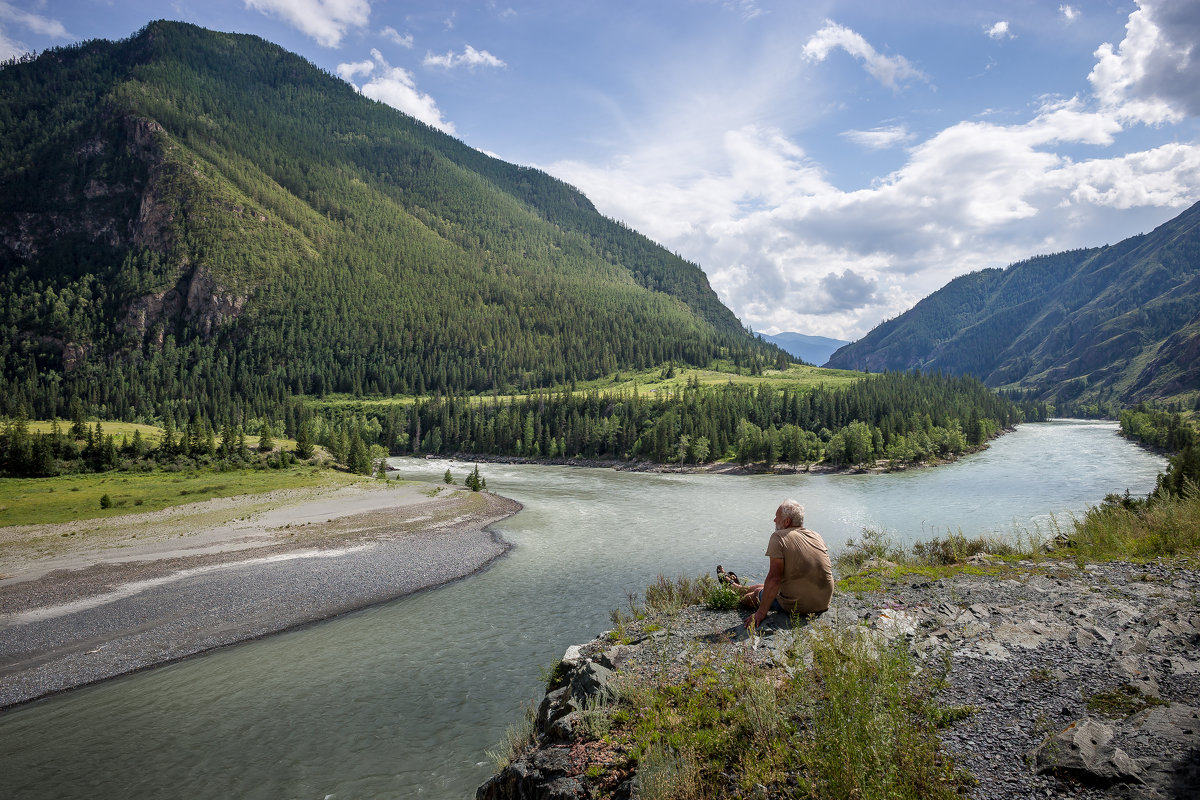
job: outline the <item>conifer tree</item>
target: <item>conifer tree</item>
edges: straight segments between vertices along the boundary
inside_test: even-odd
[[[258,448],[260,452],[269,453],[275,448],[275,443],[269,422],[264,421],[260,427],[259,442]]]
[[[295,451],[298,458],[305,460],[312,458],[314,453],[314,449],[310,439],[309,425],[303,422],[298,424],[296,435],[296,447]]]

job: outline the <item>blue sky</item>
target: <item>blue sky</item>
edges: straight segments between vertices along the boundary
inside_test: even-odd
[[[960,274],[1050,252],[1114,242],[1166,222],[1200,197],[1200,0],[963,3],[959,0],[812,2],[757,0],[558,0],[432,3],[367,0],[0,0],[0,58],[93,38],[126,38],[150,20],[164,17],[264,37],[347,79],[369,97],[388,103],[505,160],[540,167],[582,189],[598,207],[702,266],[717,292],[745,323],[762,332],[795,331],[853,340]]]

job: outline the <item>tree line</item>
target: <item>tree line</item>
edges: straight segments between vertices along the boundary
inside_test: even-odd
[[[540,391],[509,399],[446,395],[420,399],[410,406],[361,402],[317,410],[313,423],[317,441],[348,425],[393,453],[449,455],[513,456],[537,459],[643,460],[658,463],[703,463],[735,457],[741,464],[810,464],[822,460],[836,465],[863,464],[882,458],[905,463],[954,455],[980,445],[1000,430],[1027,419],[1042,419],[1035,404],[1019,405],[995,394],[974,378],[888,373],[864,378],[843,388],[780,388],[767,383],[701,386],[698,381],[660,392]]]
[[[867,464],[883,458],[899,464],[950,457],[978,447],[1000,430],[1021,421],[1042,419],[1037,404],[1019,404],[993,393],[974,378],[887,373],[865,377],[844,387],[795,388],[767,383],[703,386],[693,377],[684,385],[655,392],[545,390],[511,398],[447,395],[419,398],[411,404],[359,401],[329,406],[292,399],[282,419],[252,419],[217,426],[198,408],[183,420],[166,413],[161,442],[153,447],[136,435],[118,442],[83,422],[82,402],[73,402],[74,420],[69,431],[31,435],[23,418],[11,419],[0,438],[4,469],[10,475],[54,474],[58,471],[107,469],[150,459],[165,464],[188,458],[205,463],[237,463],[246,460],[245,431],[260,435],[263,452],[273,451],[275,435],[296,438],[298,458],[308,458],[319,444],[338,462],[357,472],[370,473],[386,454],[509,456],[541,460],[572,458],[694,464],[735,458],[741,464]]]

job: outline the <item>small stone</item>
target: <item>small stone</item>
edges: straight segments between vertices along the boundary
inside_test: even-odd
[[[566,650],[561,660],[567,667],[573,667],[579,664],[583,659],[582,653],[580,645],[571,645]]]

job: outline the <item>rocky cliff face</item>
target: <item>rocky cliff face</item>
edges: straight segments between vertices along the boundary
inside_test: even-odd
[[[128,114],[86,141],[74,154],[78,174],[60,184],[55,195],[30,205],[32,210],[0,215],[0,243],[22,262],[35,262],[42,253],[68,239],[82,240],[109,253],[118,264],[124,253],[156,253],[166,265],[167,286],[130,299],[118,324],[121,332],[138,341],[161,346],[165,333],[184,325],[207,339],[242,313],[249,298],[220,284],[206,265],[194,262],[177,247],[178,216],[184,213],[178,193],[168,187],[178,182],[180,167],[164,156],[171,145],[161,124],[151,120]],[[88,357],[91,347],[88,342],[74,342],[52,334],[29,331],[25,335],[36,338],[43,349],[60,353],[64,371],[69,372]],[[113,163],[131,165],[120,180],[110,177]]]
[[[630,643],[616,647],[606,636],[567,651],[560,679],[550,686],[538,712],[530,746],[476,793],[481,800],[639,796],[637,777],[626,774],[627,761],[593,739],[582,722],[590,701],[611,693],[622,679],[666,674],[667,667],[694,658],[699,649],[733,645],[762,669],[778,668],[795,641],[826,625],[855,625],[910,648],[918,664],[950,662],[943,703],[977,710],[940,732],[943,749],[979,782],[969,795],[980,798],[1169,798],[1196,797],[1200,789],[1200,610],[1196,603],[1200,572],[1179,564],[1105,564],[1081,569],[1061,561],[1001,565],[976,556],[991,575],[963,574],[937,580],[898,577],[885,565],[875,565],[867,575],[882,581],[881,589],[837,596],[831,610],[809,626],[796,628],[774,615],[753,637],[740,629],[740,614],[689,607],[668,618],[647,619],[627,632]],[[762,798],[786,787],[758,787]],[[664,629],[646,634],[650,623]]]
[[[124,318],[124,325],[127,330],[140,338],[151,336],[153,344],[162,345],[165,329],[179,322],[187,323],[204,338],[209,338],[223,325],[232,321],[242,312],[248,299],[246,295],[238,295],[219,285],[205,267],[184,264],[184,273],[174,287],[137,298],[130,305]]]

